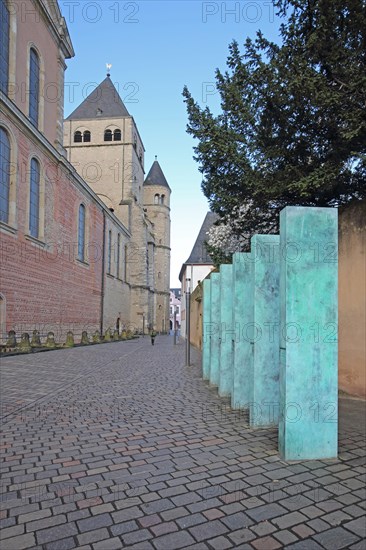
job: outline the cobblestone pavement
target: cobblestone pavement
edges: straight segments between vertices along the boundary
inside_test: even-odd
[[[100,550],[129,547],[145,550],[206,549],[330,549],[365,550],[365,463],[364,402],[342,398],[339,459],[286,464],[277,455],[277,431],[266,429],[249,430],[245,415],[234,412],[200,376],[199,355],[193,351],[194,367],[184,367],[184,345],[173,346],[172,337],[158,337],[154,347],[145,339],[3,359],[1,369],[3,400],[2,481],[1,550],[36,548],[49,550],[78,548]]]

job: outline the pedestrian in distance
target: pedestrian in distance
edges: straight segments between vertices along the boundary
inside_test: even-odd
[[[151,344],[154,345],[155,341],[156,333],[153,329],[151,332]]]

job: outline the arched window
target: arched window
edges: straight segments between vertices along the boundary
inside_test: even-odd
[[[112,131],[110,129],[106,129],[108,130],[105,130],[104,135],[104,141],[112,141]]]
[[[77,143],[82,142],[82,133],[80,131],[76,131],[74,134],[74,142]]]
[[[163,195],[165,194],[161,195],[160,203],[163,204],[164,204],[165,200],[165,195]]]
[[[6,95],[8,92],[9,68],[9,55],[10,33],[9,34],[10,26],[10,15],[5,0],[0,0],[0,46],[1,44],[0,53],[0,88]]]
[[[38,238],[39,232],[39,214],[40,192],[40,166],[38,160],[34,158],[31,159],[30,176],[30,192],[29,215],[29,231],[31,236]]]
[[[4,129],[0,127],[0,221],[7,223],[9,216],[9,201],[10,179],[10,143],[9,138],[7,133]]]
[[[78,230],[78,259],[81,261],[85,261],[85,206],[81,203],[79,207]]]
[[[83,137],[83,141],[86,142],[90,142],[91,140],[91,135],[90,131],[86,130],[85,132],[84,130]]]
[[[37,53],[34,48],[30,48],[29,85],[29,117],[31,121],[34,125],[38,127],[39,109],[39,99],[40,77],[40,68],[39,57]]]
[[[115,131],[114,129],[114,133],[113,135],[114,141],[121,141],[121,131],[120,129],[116,129]]]
[[[154,204],[159,204],[160,197],[159,194],[155,194],[154,199]]]

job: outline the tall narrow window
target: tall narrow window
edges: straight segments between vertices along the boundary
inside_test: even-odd
[[[159,194],[155,194],[154,199],[154,204],[159,204],[160,197]]]
[[[76,131],[74,134],[74,142],[77,143],[83,142],[82,141],[82,133],[80,131]]]
[[[90,131],[86,130],[85,132],[84,130],[83,137],[83,141],[86,142],[91,142],[91,135]]]
[[[31,236],[38,238],[39,232],[39,210],[40,188],[40,166],[38,161],[34,158],[31,159],[30,184],[30,195],[29,218],[29,231]]]
[[[104,135],[104,141],[112,141],[112,131],[110,129],[106,129],[108,130],[105,130]]]
[[[121,131],[120,129],[116,129],[115,131],[114,129],[114,133],[113,135],[114,141],[121,141]]]
[[[117,241],[117,255],[116,259],[117,265],[117,278],[120,278],[120,243],[121,237],[120,239],[120,234],[118,234]]]
[[[32,47],[30,50],[30,57],[29,80],[29,117],[32,123],[36,126],[38,126],[39,110],[39,106],[40,70],[39,57],[36,51]]]
[[[81,261],[85,261],[85,207],[82,203],[79,207],[78,230],[78,259]]]
[[[10,143],[7,132],[2,128],[0,126],[0,221],[7,223],[9,215],[9,200],[10,178]]]
[[[0,88],[6,95],[8,91],[9,69],[9,46],[10,36],[9,32],[10,26],[9,22],[10,18],[8,9],[5,0],[0,0],[0,23],[1,27],[0,36]]]
[[[107,273],[110,274],[111,274],[111,268],[112,250],[112,231],[109,231],[108,240],[108,268]]]
[[[165,200],[165,195],[163,195],[165,194],[161,195],[161,199],[160,200],[161,204],[164,204]]]
[[[127,282],[127,267],[128,253],[128,249],[127,245],[125,245],[124,250],[124,281]]]

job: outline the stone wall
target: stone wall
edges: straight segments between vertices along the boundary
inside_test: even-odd
[[[339,213],[339,385],[341,390],[353,395],[366,397],[366,341],[365,337],[366,331],[366,257],[365,252],[366,230],[366,200],[355,202],[341,209]]]

